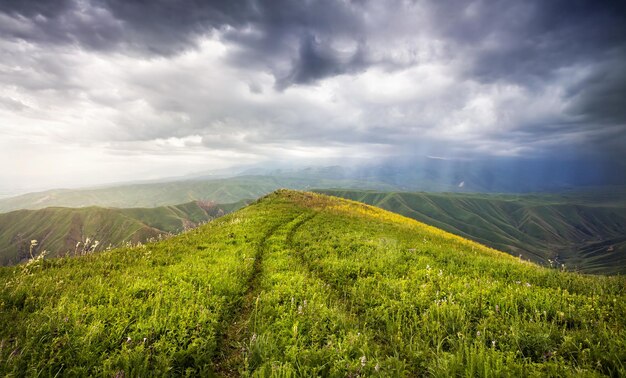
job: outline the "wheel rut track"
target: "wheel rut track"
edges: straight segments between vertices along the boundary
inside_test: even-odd
[[[240,353],[239,343],[242,335],[246,330],[256,299],[260,293],[259,287],[264,257],[267,251],[268,240],[280,229],[292,223],[299,216],[295,216],[286,222],[279,222],[269,228],[257,246],[255,251],[253,269],[247,283],[247,289],[239,308],[232,308],[228,311],[223,323],[228,324],[222,333],[218,335],[218,339],[216,357],[217,360],[211,376],[220,377],[235,377],[239,376],[239,370],[238,372]]]
[[[298,230],[306,223],[316,217],[319,214],[316,212],[298,222],[290,231],[286,239],[286,243],[285,247],[289,249],[293,254],[302,264],[306,270],[310,275],[327,284],[332,290],[329,291],[335,302],[338,309],[339,309],[350,318],[353,319],[362,333],[368,332],[362,323],[359,319],[359,315],[353,310],[346,298],[341,296],[342,289],[333,283],[329,282],[313,268],[311,264],[300,251],[298,251],[294,248],[293,239]],[[372,340],[382,351],[389,348],[384,346],[390,341],[379,331],[375,331],[372,333],[370,332],[372,336]]]

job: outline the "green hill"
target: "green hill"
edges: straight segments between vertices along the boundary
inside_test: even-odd
[[[37,259],[19,266],[0,269],[0,374],[14,376],[212,376],[451,376],[624,376],[626,372],[626,279],[622,277],[588,276],[543,268],[407,218],[362,204],[311,193],[278,191],[245,208],[170,239],[134,248],[123,248],[75,258]]]
[[[549,265],[551,259],[554,266],[565,264],[565,268],[584,272],[607,274],[626,273],[626,196],[607,193],[600,195],[589,193],[573,193],[561,195],[498,195],[435,193],[408,193],[341,190],[322,190],[321,192],[370,204],[395,212],[490,246],[494,248],[544,264]]]
[[[394,186],[367,181],[336,179],[328,179],[320,177],[254,176],[250,175],[221,179],[202,179],[116,186],[86,189],[61,189],[35,193],[31,193],[4,199],[0,199],[0,213],[22,209],[40,209],[48,207],[75,207],[94,206],[124,208],[137,207],[154,207],[180,204],[197,200],[208,200],[219,203],[231,203],[247,199],[259,197],[280,188],[304,189],[319,188],[363,188],[381,190],[393,190]]]
[[[0,214],[0,265],[9,265],[28,259],[31,254],[36,255],[46,250],[52,258],[68,254],[72,255],[103,250],[111,246],[119,246],[124,243],[136,243],[178,232],[245,206],[245,201],[229,204],[219,205],[211,203],[195,201],[180,205],[151,208],[135,208],[127,209],[92,207],[78,208],[49,208],[37,210],[21,210]],[[37,245],[31,246],[31,240],[37,240]]]

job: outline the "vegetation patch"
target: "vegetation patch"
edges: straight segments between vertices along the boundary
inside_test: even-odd
[[[34,259],[23,265],[0,269],[0,374],[12,376],[35,375],[82,375],[129,376],[164,375],[283,376],[575,376],[626,375],[626,280],[622,277],[589,276],[543,268],[416,221],[371,206],[316,194],[282,190],[268,195],[252,205],[193,230],[164,241],[74,258]]]

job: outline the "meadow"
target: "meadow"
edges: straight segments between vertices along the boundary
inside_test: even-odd
[[[516,256],[520,255],[542,265],[593,274],[626,274],[626,192],[622,186],[611,189],[599,188],[586,192],[571,192],[516,195],[506,194],[427,193],[419,192],[386,192],[362,190],[319,190],[322,193],[354,200],[383,208],[434,226]]]
[[[0,269],[0,374],[7,376],[212,376],[270,377],[311,376],[355,377],[362,376],[626,376],[626,278],[619,276],[590,276],[544,268],[424,224],[368,205],[313,193],[279,190],[238,211],[170,239],[133,248],[123,248],[76,258],[34,259],[22,265]]]

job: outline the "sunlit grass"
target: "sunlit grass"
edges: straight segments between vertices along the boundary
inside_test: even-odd
[[[69,259],[41,259],[18,267],[0,269],[0,373],[7,375],[91,375],[120,376],[225,374],[248,376],[513,376],[626,375],[626,315],[625,280],[621,277],[587,276],[542,268],[415,221],[365,205],[309,193],[279,191],[249,207],[169,240]]]

